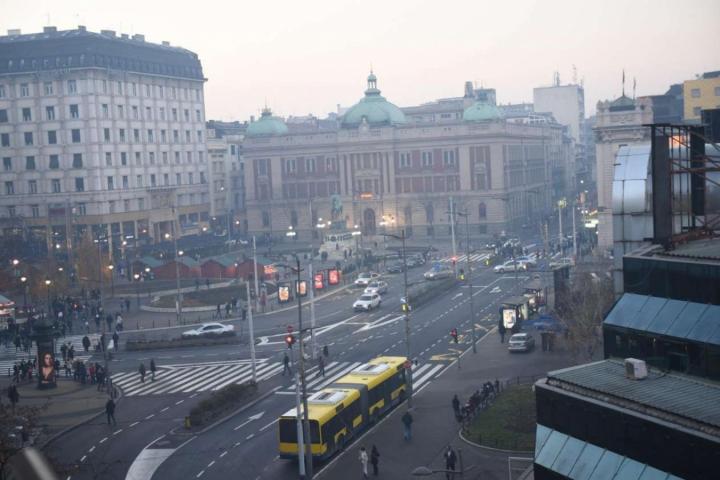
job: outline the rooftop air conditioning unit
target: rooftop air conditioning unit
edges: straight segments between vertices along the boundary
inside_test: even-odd
[[[647,377],[648,373],[647,370],[646,362],[642,360],[632,358],[628,358],[624,361],[626,376],[628,379],[637,380],[641,380]]]

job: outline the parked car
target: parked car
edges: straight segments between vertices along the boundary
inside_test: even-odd
[[[511,336],[508,343],[508,348],[509,352],[528,352],[533,349],[535,344],[534,339],[530,334],[526,333],[516,333]]]
[[[574,264],[573,260],[570,258],[560,258],[549,262],[549,267],[550,269],[567,266],[573,266]]]
[[[382,300],[379,294],[375,293],[369,294],[363,294],[355,301],[353,305],[353,309],[357,311],[358,310],[370,311],[374,308],[379,308]]]
[[[510,260],[494,267],[494,273],[501,273],[518,271],[527,270],[527,265],[517,260]]]
[[[397,262],[388,266],[386,270],[389,273],[402,273],[404,270],[404,264],[401,262]]]
[[[514,259],[518,261],[524,263],[530,268],[536,268],[537,266],[537,261],[534,257],[526,256],[519,256]]]
[[[220,323],[206,323],[195,329],[186,331],[181,334],[182,338],[196,338],[200,337],[234,333],[234,326]]]
[[[425,258],[421,255],[414,255],[407,258],[407,265],[410,269],[415,267],[424,265],[426,263]]]
[[[381,276],[377,273],[373,272],[361,272],[357,278],[354,283],[356,286],[360,286],[367,287],[370,282],[379,278]]]
[[[388,286],[387,282],[381,280],[377,280],[370,283],[369,284],[364,291],[365,294],[382,294],[387,292]]]
[[[427,280],[435,280],[452,277],[454,271],[448,267],[438,267],[436,266],[424,273],[424,278]]]

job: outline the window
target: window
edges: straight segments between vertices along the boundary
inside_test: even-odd
[[[313,158],[306,158],[305,161],[305,172],[308,173],[314,173],[315,171],[315,159]]]
[[[109,109],[108,104],[102,104],[102,114],[104,118],[108,118],[109,116]]]
[[[54,193],[61,193],[61,183],[60,179],[52,179],[51,182],[51,192]]]
[[[137,85],[136,83],[132,83],[131,86],[132,90],[132,94],[133,96],[137,96]]]
[[[78,192],[84,192],[84,178],[82,177],[76,177],[75,180],[75,190]],[[84,207],[83,210],[83,215],[85,214],[84,211]]]
[[[56,155],[50,155],[49,158],[49,169],[59,169],[59,155],[54,154]]]
[[[124,211],[130,211],[130,200],[127,200],[127,199],[123,201],[123,205]]]
[[[177,94],[177,92],[176,87],[171,87],[171,98],[174,99],[176,98]]]
[[[155,152],[149,152],[149,161],[150,165],[154,165],[155,163]]]
[[[168,152],[164,151],[162,153],[162,158],[163,164],[167,165],[169,163],[168,156]]]
[[[71,104],[70,107],[70,114],[71,118],[75,119],[79,118],[79,108],[77,104]]]
[[[3,165],[4,171],[11,171],[12,169],[12,161],[11,157],[3,157]]]
[[[184,117],[186,122],[189,122],[190,120],[189,110],[188,109],[184,109]]]
[[[699,98],[701,95],[700,89],[698,88],[695,88],[691,89],[691,96],[694,98]]]
[[[205,172],[200,171],[200,182],[201,184],[205,184],[206,183]]]
[[[7,208],[9,217],[13,217],[16,216],[16,207],[14,206],[8,206]]]
[[[174,152],[175,162],[176,164],[180,164],[180,153],[178,152]]]
[[[33,133],[31,132],[24,132],[24,141],[26,146],[31,146],[34,144],[33,139]]]
[[[147,136],[149,144],[150,143],[154,143],[154,132],[152,129],[148,129],[147,132]]]
[[[139,114],[138,107],[133,105],[131,108],[132,108],[132,115],[134,119],[139,119]]]
[[[118,81],[116,85],[116,89],[117,93],[118,94],[122,95],[123,91],[123,86],[121,81]]]
[[[107,167],[112,166],[112,153],[110,152],[105,152],[105,163]]]
[[[198,163],[204,163],[204,152],[200,151],[198,153]]]
[[[118,111],[118,115],[120,118],[124,118],[124,106],[122,105],[118,105],[117,107]]]
[[[693,115],[696,116],[700,116],[701,114],[701,107],[694,107],[693,110]]]
[[[411,157],[409,152],[404,152],[399,154],[399,167],[402,168],[406,168],[411,166]]]
[[[720,86],[716,86],[714,89],[714,95],[716,96],[720,96]]]
[[[45,95],[52,95],[53,93],[53,83],[51,82],[45,82],[44,85],[44,89]]]
[[[432,151],[424,151],[421,156],[422,160],[422,166],[425,167],[431,167],[433,164],[433,155]]]
[[[138,188],[142,188],[143,186],[143,179],[142,175],[136,175],[136,185]]]
[[[179,131],[177,130],[173,130],[173,142],[178,143],[179,141]]]
[[[102,80],[102,92],[106,94],[108,91],[108,85],[107,80]]]
[[[29,180],[28,183],[28,190],[29,194],[36,194],[38,193],[37,186],[37,180]]]
[[[149,84],[146,84],[145,87],[145,95],[146,97],[150,97],[151,95],[151,89]]]
[[[188,184],[192,185],[193,183],[194,185],[194,176],[192,172],[188,173]]]
[[[186,130],[185,133],[186,133],[185,138],[187,143],[190,143],[191,141],[191,134],[190,130]]]
[[[73,162],[72,164],[73,168],[78,169],[83,167],[83,163],[82,154],[80,153],[77,153],[73,154]]]
[[[133,129],[133,136],[134,142],[139,143],[140,141],[140,136],[139,129]]]
[[[9,121],[8,118],[7,110],[5,109],[0,109],[0,123],[6,123]]]
[[[53,130],[47,132],[48,142],[48,144],[54,145],[52,144],[57,144],[57,132]]]
[[[151,187],[155,187],[156,185],[156,175],[151,173],[150,180]]]
[[[21,97],[26,97],[30,96],[30,91],[29,84],[25,83],[22,83],[20,87]]]
[[[174,108],[172,110],[172,119],[173,121],[177,121],[178,119],[178,115],[177,110],[178,109]]]
[[[187,163],[192,163],[192,151],[187,151],[186,154]]]
[[[270,225],[270,216],[268,212],[267,211],[263,211],[262,214],[262,223],[263,227],[269,227]]]
[[[202,142],[202,132],[203,131],[199,130],[197,132],[197,140],[198,142]]]
[[[116,202],[114,201],[109,201],[108,203],[108,207],[109,213],[115,213],[116,211]]]
[[[14,185],[12,181],[5,181],[5,194],[8,195],[13,195],[14,193]]]
[[[145,199],[141,198],[139,199],[138,200],[138,209],[140,210],[144,210],[144,200]]]
[[[163,173],[163,185],[167,186],[168,184],[169,186],[169,174],[165,173],[164,175]]]
[[[294,159],[288,159],[286,160],[285,161],[285,169],[286,173],[291,174],[295,173],[296,171],[296,160]]]
[[[126,140],[125,133],[125,129],[121,128],[120,130],[119,128],[119,141],[121,142],[125,142]]]
[[[180,173],[176,173],[176,185],[181,185],[181,175]]]
[[[26,170],[35,170],[36,168],[35,156],[27,156],[26,159]]]
[[[77,85],[76,80],[68,80],[67,84],[68,88],[68,93],[73,94],[77,93]]]
[[[159,86],[158,88],[159,90],[159,94],[160,98],[164,98],[164,88],[163,86]]]
[[[129,187],[129,181],[128,176],[124,175],[126,176],[122,176],[122,188],[124,189],[128,189]]]
[[[22,114],[23,120],[24,122],[28,122],[32,121],[32,116],[31,109],[29,108],[22,108]]]
[[[31,205],[31,207],[32,217],[36,218],[40,216],[40,212],[39,207],[38,205]]]
[[[71,137],[72,143],[80,143],[81,141],[80,129],[72,129],[71,132]]]
[[[146,107],[146,112],[145,117],[146,119],[151,120],[152,118],[152,108],[150,107]]]
[[[162,107],[160,109],[160,119],[164,121],[165,119],[165,109],[166,108]]]
[[[114,177],[112,176],[108,176],[106,180],[107,180],[107,190],[114,190]]]
[[[142,162],[141,159],[141,153],[139,152],[135,152],[135,162],[136,166],[140,166]]]
[[[55,118],[55,111],[54,106],[46,106],[46,119],[49,120],[54,120]]]
[[[0,98],[5,98],[6,95],[5,90],[5,86],[0,84]]]
[[[127,166],[127,153],[125,152],[121,152],[120,155],[121,162],[121,166]]]
[[[196,121],[200,122],[201,120],[201,113],[199,109],[197,110],[196,111]]]
[[[77,209],[78,215],[83,216],[87,215],[86,204],[82,203],[78,203],[80,204],[77,204]]]
[[[3,133],[1,134],[0,135],[0,146],[7,147],[11,146],[10,145],[10,135],[7,133]]]
[[[453,150],[446,150],[448,151],[443,151],[443,161],[445,166],[454,166],[455,164],[455,151]]]
[[[266,176],[268,173],[267,164],[267,160],[265,159],[261,159],[257,160],[257,171],[258,175],[261,175]]]
[[[480,219],[486,219],[487,217],[487,208],[485,203],[483,202],[482,201],[479,205],[478,210],[478,215]]]

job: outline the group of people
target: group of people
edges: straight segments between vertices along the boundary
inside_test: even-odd
[[[147,370],[145,366],[144,362],[141,362],[138,371],[141,378],[141,383],[145,383],[145,378],[147,374]],[[151,381],[154,381],[156,375],[157,367],[153,358],[150,362],[149,368],[151,375]]]
[[[494,383],[490,381],[485,382],[480,389],[476,390],[468,399],[463,406],[457,394],[455,394],[452,400],[452,407],[456,418],[458,422],[471,417],[481,406],[486,404],[490,399],[495,397],[500,392],[500,383],[497,378]]]
[[[21,379],[23,381],[27,380],[32,382],[33,376],[33,371],[36,371],[37,367],[37,359],[33,358],[32,360],[21,360],[19,364],[15,363],[13,366],[13,371],[12,375],[14,384],[20,383]]]
[[[230,318],[231,314],[235,314],[240,310],[243,317],[242,319],[245,320],[246,316],[246,308],[239,304],[239,297],[232,297],[224,306],[225,317],[222,313],[223,309],[223,305],[221,303],[216,305],[216,310],[212,318],[215,319]]]
[[[368,468],[368,464],[372,465],[374,477],[379,475],[379,469],[380,453],[376,445],[372,445],[369,455],[364,445],[360,447],[358,458],[360,462],[363,478],[369,478]],[[446,478],[448,480],[452,480],[454,477],[454,472],[456,471],[457,455],[451,446],[449,444],[443,454],[443,457],[445,462]]]

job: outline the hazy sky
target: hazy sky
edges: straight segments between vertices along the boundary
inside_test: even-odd
[[[265,101],[280,115],[324,114],[335,110],[338,103],[348,107],[361,97],[371,64],[378,77],[378,85],[388,99],[402,107],[462,94],[464,80],[496,88],[499,103],[532,101],[532,88],[550,84],[556,69],[565,83],[573,80],[573,64],[586,89],[586,112],[594,112],[596,101],[620,95],[622,68],[626,70],[628,94],[632,92],[632,78],[637,77],[637,95],[663,94],[669,85],[720,67],[717,26],[720,19],[720,0],[640,0],[485,1],[389,0],[381,1],[329,0],[206,0],[202,1],[126,0],[112,2],[93,0],[0,0],[0,32],[19,27],[24,33],[37,32],[49,24],[65,30],[83,24],[93,31],[111,29],[124,33],[142,33],[151,42],[167,41],[199,53],[208,82],[205,87],[207,117],[226,120],[244,119],[258,114]]]

